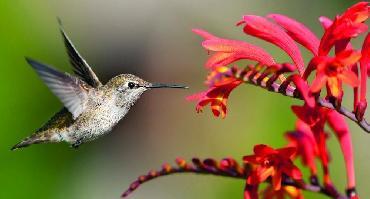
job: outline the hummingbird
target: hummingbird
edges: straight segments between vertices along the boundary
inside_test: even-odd
[[[69,143],[71,147],[77,148],[82,144],[96,139],[110,132],[115,125],[129,112],[129,110],[145,91],[156,88],[175,88],[186,89],[186,86],[174,84],[151,83],[131,74],[121,74],[110,79],[106,84],[103,85],[89,65],[77,50],[65,32],[60,20],[59,26],[69,58],[71,64],[75,75],[61,72],[54,68],[30,58],[26,57],[26,60],[36,72],[48,87],[59,99],[63,103],[64,107],[39,129],[34,133],[27,137],[10,149],[13,150],[34,144],[45,143],[54,143],[65,142]]]

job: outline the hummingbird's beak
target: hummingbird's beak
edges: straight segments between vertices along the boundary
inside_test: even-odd
[[[146,88],[177,88],[184,89],[188,89],[189,87],[183,85],[171,84],[155,83],[150,84],[152,85],[144,86]]]

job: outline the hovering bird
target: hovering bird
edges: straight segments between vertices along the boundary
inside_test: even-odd
[[[59,20],[61,34],[62,34],[69,58],[74,70],[75,76],[61,72],[51,67],[36,61],[30,58],[25,59],[33,68],[48,87],[63,103],[64,108],[53,116],[48,122],[33,134],[12,147],[12,150],[28,146],[32,144],[66,142],[70,144],[72,148],[77,148],[82,144],[96,139],[110,132],[113,127],[127,114],[129,110],[145,91],[155,88],[189,88],[185,86],[172,84],[150,83],[132,74],[122,74],[112,78],[104,86],[88,64],[78,52],[65,32]]]

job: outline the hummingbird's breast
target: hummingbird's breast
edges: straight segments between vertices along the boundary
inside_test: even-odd
[[[91,141],[106,134],[111,131],[114,126],[128,113],[129,107],[125,107],[117,106],[114,99],[110,98],[105,98],[90,104],[89,108],[82,114],[77,118],[75,124],[69,131],[68,136],[69,142],[75,142],[78,140],[84,142]]]

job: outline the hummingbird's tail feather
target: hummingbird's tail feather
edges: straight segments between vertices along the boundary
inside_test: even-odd
[[[11,149],[12,151],[21,148],[28,147],[29,145],[36,144],[52,142],[56,142],[58,141],[52,133],[48,131],[44,131],[46,132],[35,133],[28,137],[24,139],[20,142],[12,147]]]

